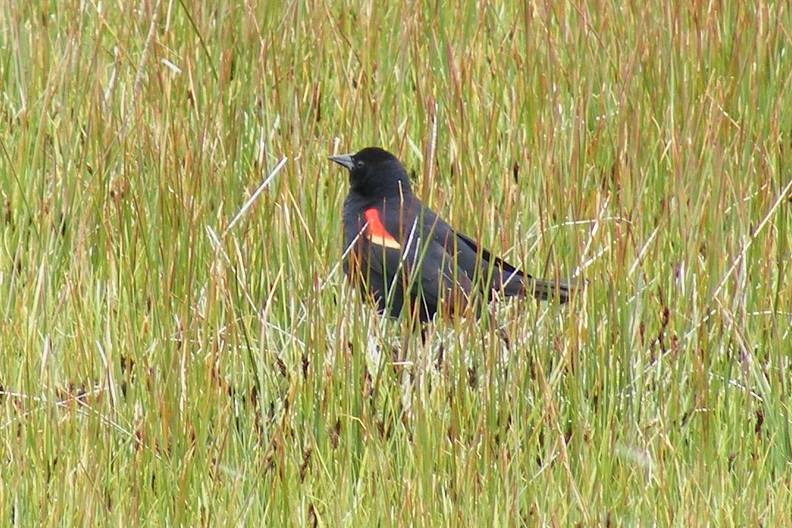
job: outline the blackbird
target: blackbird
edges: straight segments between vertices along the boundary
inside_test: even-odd
[[[349,191],[343,206],[343,227],[345,248],[344,269],[347,277],[377,308],[379,313],[398,317],[406,307],[422,322],[430,321],[439,312],[444,315],[455,316],[471,308],[479,314],[482,294],[486,302],[506,297],[526,296],[566,303],[573,288],[565,281],[537,279],[494,255],[470,237],[454,229],[413,194],[405,168],[395,156],[380,148],[368,147],[354,154],[339,155],[328,158],[349,170]]]

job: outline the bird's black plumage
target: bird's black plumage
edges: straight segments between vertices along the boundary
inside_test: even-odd
[[[562,303],[568,301],[570,288],[565,282],[536,279],[480,247],[476,241],[452,228],[419,200],[412,192],[406,171],[398,159],[383,149],[370,147],[353,154],[333,156],[329,159],[349,169],[349,192],[344,203],[343,222],[345,246],[348,250],[344,263],[344,270],[350,281],[377,304],[379,310],[397,318],[406,304],[421,321],[428,321],[438,312],[453,315],[475,307],[476,294],[482,293],[487,301],[499,296],[517,296],[532,295],[539,299],[556,299]]]

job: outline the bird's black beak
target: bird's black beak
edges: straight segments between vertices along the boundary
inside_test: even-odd
[[[354,167],[354,161],[351,154],[345,154],[344,155],[330,156],[329,159],[334,162],[339,164],[350,170]]]

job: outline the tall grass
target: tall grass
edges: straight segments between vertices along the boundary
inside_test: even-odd
[[[792,184],[792,15],[786,2],[498,3],[201,2],[149,0],[141,2],[5,2],[0,12],[0,189],[0,519],[7,524],[225,525],[244,524],[593,525],[792,525],[792,283],[789,279]],[[378,144],[398,154],[412,173],[416,192],[453,224],[537,275],[577,275],[589,285],[567,308],[526,302],[499,307],[478,323],[442,320],[430,328],[425,344],[402,323],[380,320],[343,281],[340,212],[347,179],[325,156]],[[242,206],[268,176],[270,180],[248,210]]]

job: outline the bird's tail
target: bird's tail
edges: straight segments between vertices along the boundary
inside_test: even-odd
[[[562,304],[568,302],[570,296],[575,289],[575,285],[569,281],[559,280],[549,280],[526,277],[522,283],[527,293],[540,300],[556,301]]]

